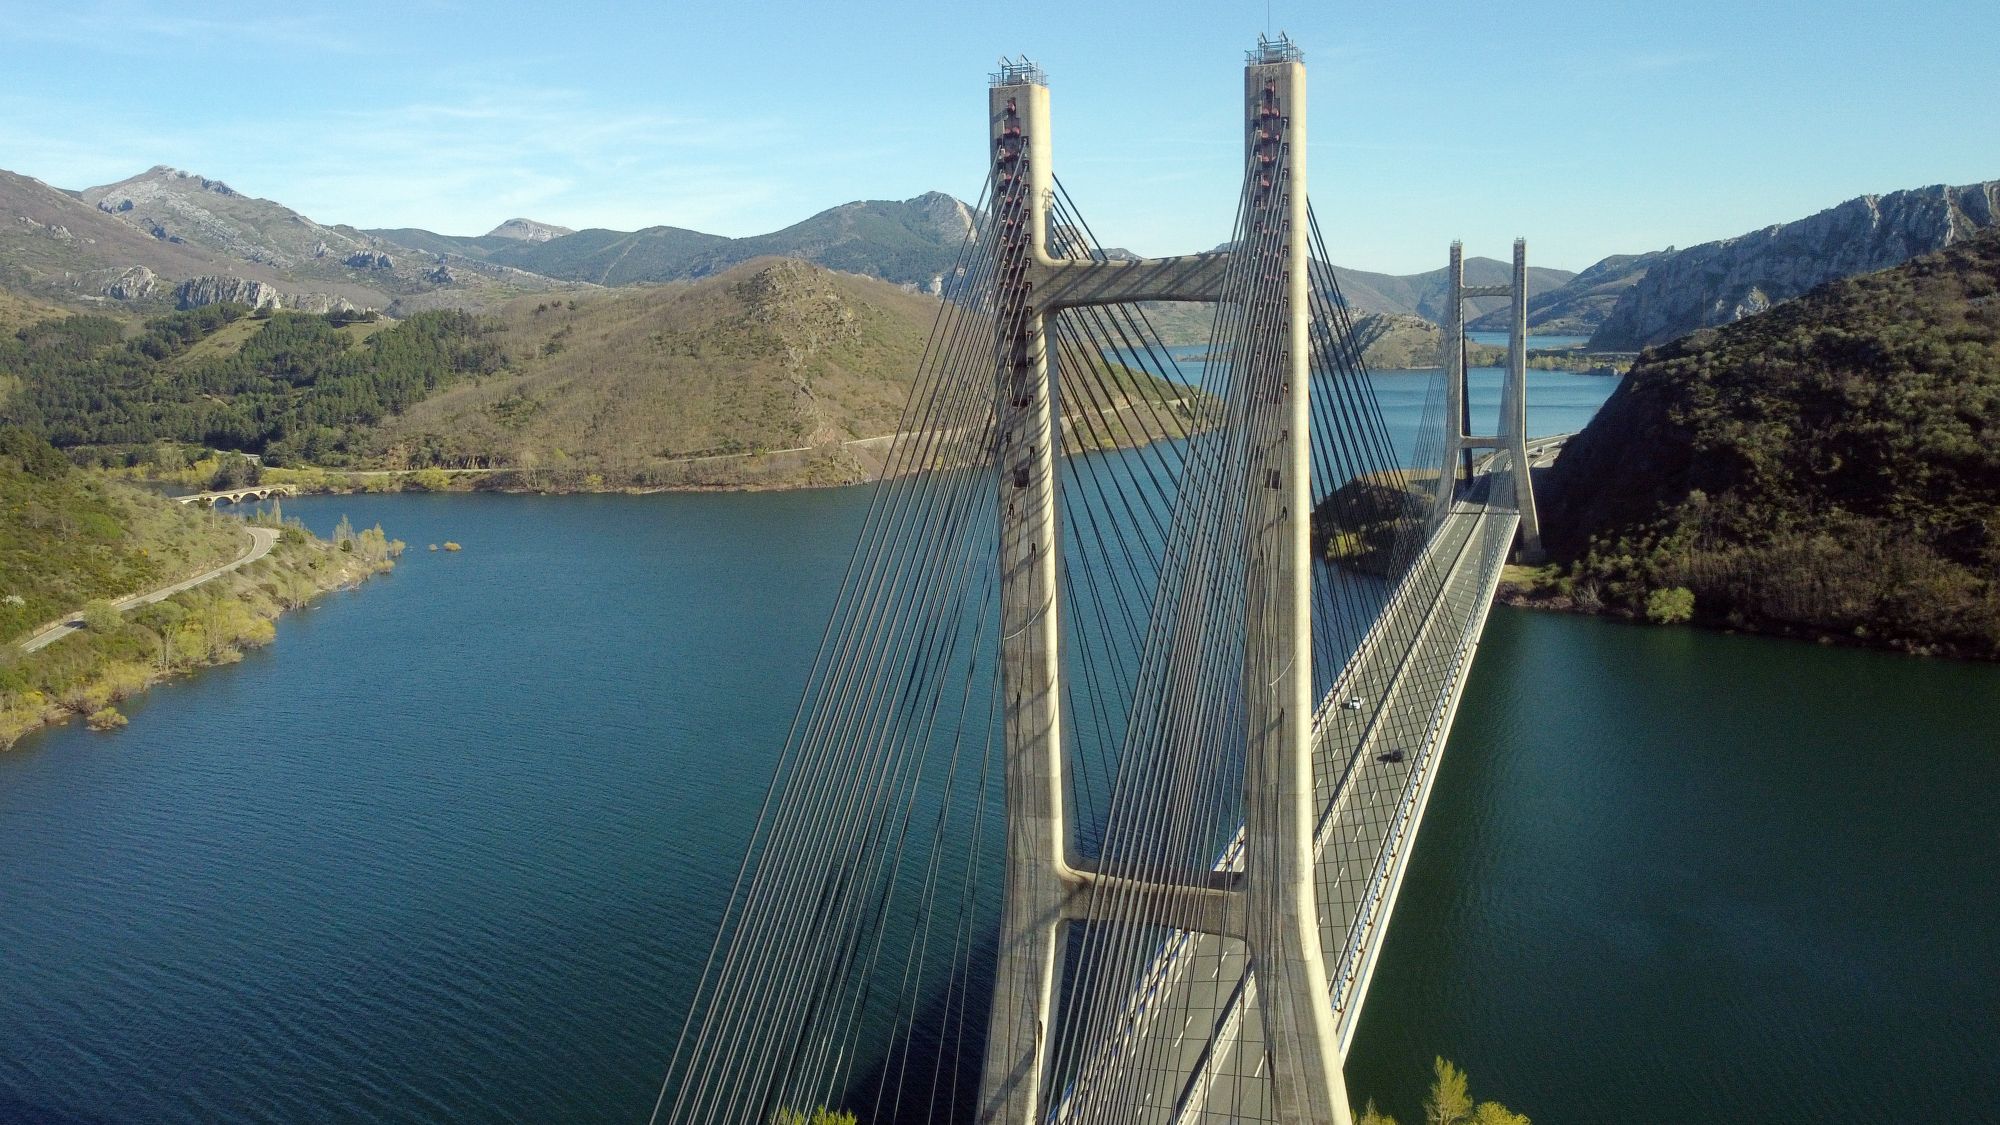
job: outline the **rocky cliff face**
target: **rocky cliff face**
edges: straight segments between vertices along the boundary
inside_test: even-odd
[[[222,182],[165,166],[156,166],[141,174],[116,183],[83,190],[82,200],[151,232],[156,238],[193,242],[234,258],[288,270],[318,256],[313,251],[326,246],[343,255],[367,249],[362,240],[310,221],[272,201],[248,198]]]
[[[1896,266],[1914,257],[1950,246],[1995,223],[2000,214],[2000,180],[1959,187],[1938,186],[1860,197],[1805,219],[1661,255],[1619,300],[1590,341],[1592,349],[1631,350],[1669,341],[1701,328],[1728,324],[1800,295],[1824,282]]]
[[[221,303],[241,304],[255,309],[280,307],[281,295],[275,286],[234,276],[197,276],[179,283],[174,290],[175,307],[183,310]]]
[[[104,263],[119,269],[141,264],[165,279],[186,278],[194,301],[204,303],[216,277],[238,277],[266,284],[287,308],[351,306],[395,309],[410,298],[432,298],[431,307],[477,306],[497,295],[562,288],[562,284],[509,268],[453,260],[458,269],[433,269],[401,245],[345,226],[326,226],[274,201],[248,196],[217,180],[158,165],[135,177],[76,193],[75,200],[97,226],[128,229],[147,237],[148,249]],[[562,228],[530,224],[552,236]],[[184,265],[179,259],[205,259]]]
[[[974,217],[970,206],[948,193],[929,192],[911,199],[909,203],[923,212],[937,232],[940,240],[948,244],[963,239],[973,226]]]
[[[226,275],[205,275],[187,279],[173,288],[175,307],[183,310],[221,303],[241,304],[256,309],[288,310],[310,313],[349,312],[358,311],[359,306],[341,296],[323,293],[288,293],[264,282]],[[150,273],[142,268],[133,272],[144,275],[142,282],[150,293],[155,280]],[[106,288],[107,295],[120,296]],[[133,284],[129,277],[122,284]]]

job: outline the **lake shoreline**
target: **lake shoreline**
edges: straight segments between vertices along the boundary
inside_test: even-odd
[[[376,558],[368,549],[339,548],[296,527],[286,527],[269,553],[206,582],[137,608],[110,634],[83,628],[36,649],[15,654],[7,672],[35,686],[11,692],[0,710],[0,754],[15,748],[30,734],[80,718],[94,731],[112,731],[127,725],[117,706],[160,683],[240,661],[247,650],[274,642],[276,620],[334,591],[356,588],[371,577],[391,570],[402,545],[383,540],[382,555]]]
[[[1824,630],[1765,628],[1749,622],[1734,622],[1696,613],[1688,621],[1667,623],[1652,621],[1628,607],[1603,604],[1589,605],[1585,599],[1556,590],[1542,569],[1508,565],[1495,592],[1495,603],[1539,612],[1604,619],[1643,628],[1690,628],[1712,633],[1805,643],[1820,647],[1844,648],[1975,665],[1992,665],[2000,662],[1950,645],[1927,645],[1848,635]]]

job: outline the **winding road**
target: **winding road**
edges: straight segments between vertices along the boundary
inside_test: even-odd
[[[251,526],[246,528],[253,540],[249,549],[231,562],[179,582],[116,600],[110,604],[121,613],[145,605],[158,602],[178,593],[202,584],[265,557],[279,540],[280,530],[273,528]],[[33,652],[84,628],[80,611],[75,614],[34,634],[20,645],[23,652]]]

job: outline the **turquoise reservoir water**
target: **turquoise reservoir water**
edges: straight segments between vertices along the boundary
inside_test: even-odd
[[[0,1122],[643,1121],[816,643],[867,494],[832,492],[631,497],[357,496],[287,501],[313,527],[378,521],[417,548],[393,574],[283,620],[274,647],[135,700],[122,733],[56,729],[0,756]],[[1349,1064],[1350,1086],[1410,1119],[1433,1053],[1469,1065],[1479,1091],[1530,1113],[1539,1124],[1858,1117],[1993,1121],[1999,1037],[2000,669],[1500,610],[1488,629]],[[1550,373],[1552,390],[1609,392],[1610,382]],[[1537,430],[1575,428],[1561,414],[1538,416]],[[424,552],[449,537],[463,553]]]

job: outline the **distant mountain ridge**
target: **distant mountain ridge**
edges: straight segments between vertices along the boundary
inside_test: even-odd
[[[1653,257],[1592,334],[1590,346],[1598,350],[1632,350],[1669,341],[1701,328],[1725,325],[1802,294],[1824,282],[1897,266],[1915,257],[1951,246],[1994,224],[2000,213],[2000,180],[1955,187],[1940,185],[1855,198],[1803,219]]]
[[[459,237],[412,229],[378,230],[366,233],[440,252],[458,253],[564,280],[611,286],[698,279],[759,257],[778,256],[801,259],[838,270],[934,291],[942,275],[951,269],[973,221],[971,208],[946,193],[932,192],[906,200],[857,201],[831,208],[783,229],[763,235],[733,238],[672,226],[656,226],[630,232],[596,228],[577,231],[514,219],[484,237]],[[509,231],[517,223],[549,237],[530,237]]]
[[[1529,327],[1537,334],[1590,336],[1604,321],[1629,289],[1638,283],[1652,265],[1674,252],[1673,248],[1649,253],[1612,255],[1596,263],[1558,287],[1530,294],[1527,310]],[[1507,309],[1501,308],[1468,320],[1468,329],[1503,332],[1509,328]]]
[[[0,286],[30,303],[129,309],[144,314],[220,301],[312,311],[376,307],[398,317],[431,308],[490,309],[521,295],[696,280],[760,257],[785,256],[931,293],[952,267],[975,218],[969,205],[945,193],[841,204],[770,234],[733,238],[664,224],[635,231],[579,230],[528,218],[509,219],[483,235],[454,237],[418,228],[366,229],[319,223],[274,201],[249,197],[219,180],[161,165],[124,180],[73,192],[0,170]],[[1536,266],[1529,270],[1529,324],[1537,332],[1590,336],[1593,350],[1629,351],[1751,314],[1827,280],[1892,266],[1992,225],[2000,211],[2000,180],[1958,187],[1936,186],[1850,200],[1818,215],[1700,246],[1607,257],[1579,274]],[[1345,298],[1357,313],[1442,320],[1445,271],[1395,275],[1335,266]],[[1510,278],[1510,263],[1478,256],[1465,261],[1470,285],[1504,284]],[[1469,328],[1505,329],[1504,298],[1468,301]],[[1193,318],[1161,314],[1188,343],[1205,334]]]
[[[1358,311],[1398,315],[1414,315],[1440,324],[1447,299],[1445,267],[1412,275],[1390,275],[1336,266],[1334,270],[1349,307]],[[1464,260],[1465,285],[1474,286],[1509,284],[1512,278],[1512,264],[1485,257],[1472,257]],[[1530,265],[1528,272],[1529,297],[1559,289],[1576,276],[1572,271]],[[1504,298],[1477,298],[1467,302],[1468,316],[1503,309],[1507,302]]]
[[[127,307],[147,314],[219,300],[314,311],[367,306],[399,313],[445,304],[473,309],[506,297],[564,287],[561,283],[511,267],[441,258],[343,226],[325,226],[270,200],[249,197],[216,180],[162,165],[118,182],[71,193],[14,173],[0,175],[0,284],[34,297],[70,305]]]

